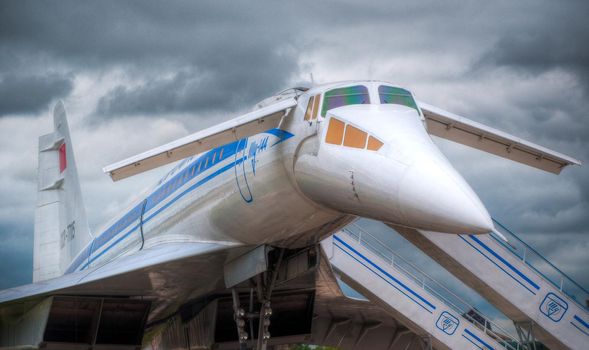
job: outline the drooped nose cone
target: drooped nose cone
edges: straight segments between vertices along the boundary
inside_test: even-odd
[[[346,146],[346,142],[326,142],[328,130],[323,130],[319,137],[322,143],[316,152],[313,143],[304,144],[296,158],[295,173],[297,183],[302,193],[315,202],[337,211],[421,230],[458,234],[478,234],[490,232],[494,226],[486,209],[476,194],[435,145],[426,130],[420,115],[415,109],[398,105],[350,105],[333,109],[327,114],[346,126],[340,131],[347,134],[349,125],[380,141],[383,145],[376,150],[353,146]],[[323,124],[328,129],[331,120]]]
[[[444,158],[433,157],[427,160],[413,164],[407,171],[401,181],[399,197],[403,203],[400,208],[402,214],[408,222],[413,222],[418,227],[439,232],[466,234],[478,234],[491,232],[493,225],[490,215],[474,191]]]

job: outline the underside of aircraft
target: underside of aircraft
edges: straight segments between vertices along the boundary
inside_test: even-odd
[[[581,165],[578,160],[416,100],[410,91],[379,81],[351,81],[286,90],[259,103],[251,112],[104,168],[115,182],[178,161],[171,171],[102,228],[92,233],[86,219],[64,105],[60,102],[54,109],[54,132],[39,138],[38,200],[36,209],[33,283],[0,292],[0,349],[268,349],[290,344],[316,344],[348,349],[497,348],[524,349],[520,339],[511,339],[471,307],[457,308],[417,280],[377,238],[349,230],[360,217],[385,223],[449,269],[463,275],[466,283],[488,298],[510,307],[482,273],[474,273],[460,260],[459,253],[445,253],[444,248],[472,247],[487,260],[515,271],[507,275],[525,287],[532,270],[500,255],[507,239],[496,227],[481,200],[433,143],[430,134],[556,174],[569,165]],[[540,277],[523,291],[532,290],[535,311],[547,307],[548,322],[565,319],[589,333],[587,310],[575,306]],[[554,347],[573,347],[549,324],[533,319],[544,342]],[[521,316],[513,314],[514,322],[531,319],[524,309]],[[360,292],[355,298],[342,291],[342,287]],[[457,239],[447,244],[439,240]]]

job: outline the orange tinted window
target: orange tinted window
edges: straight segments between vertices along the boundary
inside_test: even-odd
[[[331,117],[329,124],[326,137],[326,142],[332,144],[341,145],[343,137],[345,124],[341,121]]]
[[[367,133],[355,127],[348,124],[346,127],[346,130],[344,140],[344,146],[359,148],[365,148],[366,145]]]
[[[368,140],[368,144],[367,149],[370,150],[376,151],[380,149],[383,145],[383,143],[379,140],[371,136],[370,136]]]
[[[309,121],[310,121],[312,117],[313,107],[313,103],[315,98],[314,96],[310,98],[309,101],[305,115],[304,120]]]
[[[312,119],[317,119],[319,104],[320,100],[320,96],[318,94],[315,98],[312,115]]]

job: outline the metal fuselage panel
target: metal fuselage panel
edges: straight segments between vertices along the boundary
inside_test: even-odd
[[[276,128],[220,146],[200,155],[183,160],[145,197],[136,202],[126,213],[109,224],[76,258],[67,272],[100,265],[117,257],[157,244],[169,242],[224,242],[248,245],[269,244],[286,247],[303,246],[317,241],[354,216],[361,216],[409,227],[449,233],[487,233],[492,225],[488,213],[476,194],[432,142],[423,122],[423,117],[409,92],[380,82],[364,81],[319,86],[297,96],[297,105],[284,116]],[[274,102],[288,97],[279,95]]]
[[[344,215],[322,207],[306,198],[296,187],[293,173],[295,154],[301,141],[316,133],[316,127],[298,122],[305,110],[297,106],[286,118],[281,127],[219,147],[203,154],[183,160],[161,180],[159,184],[145,197],[139,200],[123,215],[111,221],[106,227],[76,258],[66,273],[101,265],[116,258],[156,244],[175,242],[227,242],[247,244],[271,243],[277,245],[292,245],[292,237],[315,229]]]

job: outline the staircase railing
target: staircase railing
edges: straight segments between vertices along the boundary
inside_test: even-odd
[[[388,246],[356,223],[351,223],[342,230],[342,231],[390,265],[401,271],[428,292],[437,297],[481,330],[506,348],[515,350],[526,349],[526,347],[519,342],[518,338],[502,328],[492,321],[476,308],[461,298],[423,271],[396,253]]]
[[[576,303],[583,308],[589,309],[588,305],[586,304],[589,300],[589,292],[565,273],[558,268],[540,253],[530,246],[504,225],[495,219],[493,219],[497,230],[507,238],[508,242],[506,242],[494,232],[491,237],[518,258],[546,280],[552,284]]]

